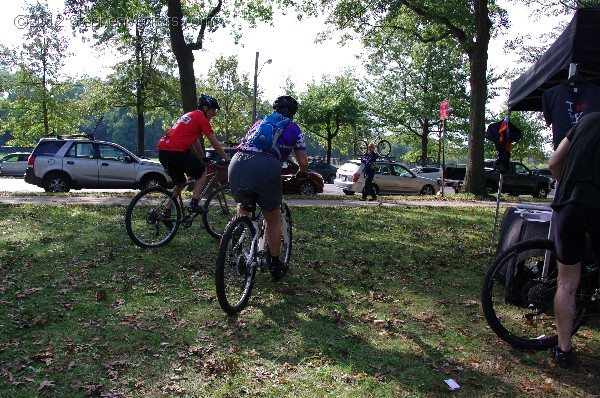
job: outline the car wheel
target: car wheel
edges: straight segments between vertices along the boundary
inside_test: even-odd
[[[545,185],[539,184],[532,196],[535,198],[546,198],[548,194],[548,189]]]
[[[45,177],[44,188],[45,192],[70,192],[70,178],[63,173],[51,173]]]
[[[334,183],[335,178],[335,174],[332,174],[327,177],[326,182],[327,183],[331,184]]]
[[[354,191],[346,190],[344,188],[343,193],[346,195],[354,195],[355,192]]]
[[[140,183],[140,189],[144,189],[158,187],[165,188],[166,186],[166,181],[164,177],[160,175],[155,174],[151,174],[143,177]]]
[[[435,190],[433,186],[428,184],[422,187],[420,194],[423,195],[433,195],[435,194]]]
[[[316,193],[316,188],[313,183],[309,181],[306,181],[301,183],[298,190],[300,195],[315,195]]]

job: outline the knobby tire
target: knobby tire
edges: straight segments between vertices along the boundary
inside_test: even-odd
[[[252,247],[252,243],[254,236],[254,228],[249,216],[236,216],[227,226],[220,241],[219,250],[216,262],[215,278],[216,292],[219,304],[227,314],[233,315],[244,309],[247,304],[251,294],[255,279],[258,264],[256,254]]]
[[[547,239],[537,239],[517,243],[496,256],[484,279],[481,295],[483,313],[490,327],[500,338],[516,348],[539,350],[546,350],[558,344],[553,303],[557,280],[557,269],[554,242]],[[589,302],[589,278],[583,277],[577,295],[573,334],[587,321],[586,294]],[[508,269],[511,264],[516,268],[512,282],[513,289],[509,295],[505,283]],[[542,281],[541,274],[544,259],[549,253],[551,261],[548,276],[545,281]]]
[[[181,218],[181,208],[178,201],[172,199],[172,193],[164,188],[154,187],[140,191],[131,201],[127,208],[125,220],[127,233],[131,240],[137,245],[144,248],[160,247],[170,242],[174,237],[179,227],[177,220]],[[167,218],[163,217],[165,205],[170,202],[171,204],[171,217]]]
[[[203,207],[208,211],[203,216],[203,223],[206,230],[210,235],[216,239],[221,239],[224,230],[236,211],[236,205],[231,201],[228,202],[228,198],[231,198],[231,192],[228,185],[224,185],[214,190],[207,198]]]

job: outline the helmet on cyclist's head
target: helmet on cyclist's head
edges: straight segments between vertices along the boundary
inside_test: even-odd
[[[201,110],[205,106],[206,106],[213,109],[220,109],[218,102],[215,98],[209,95],[203,94],[199,97],[198,102],[198,109]]]
[[[293,117],[298,110],[298,102],[293,97],[285,95],[287,96],[281,96],[276,99],[273,104],[273,109],[277,112],[289,118],[293,118]]]

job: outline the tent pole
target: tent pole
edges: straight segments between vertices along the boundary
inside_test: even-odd
[[[498,188],[497,199],[495,215],[494,224],[491,237],[490,244],[489,253],[491,253],[493,247],[495,235],[495,230],[496,230],[499,211],[500,202],[503,184],[504,177],[504,173],[500,173],[499,181],[498,184]]]

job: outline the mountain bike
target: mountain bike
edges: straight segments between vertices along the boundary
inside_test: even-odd
[[[391,143],[382,137],[378,131],[374,137],[370,137],[368,133],[365,133],[367,139],[360,139],[356,140],[353,144],[353,150],[354,156],[361,156],[368,151],[368,147],[369,143],[373,142],[375,144],[377,153],[378,153],[382,156],[388,156],[391,152]]]
[[[190,178],[176,196],[173,191],[159,187],[148,188],[139,192],[131,201],[127,208],[125,220],[127,232],[130,238],[136,245],[146,248],[163,246],[171,241],[175,236],[180,226],[187,228],[192,226],[196,217],[201,215],[204,227],[208,233],[216,239],[220,239],[223,231],[235,210],[235,205],[232,201],[228,184],[222,184],[218,176],[219,171],[227,167],[223,161],[210,162],[207,168],[207,182],[201,194],[200,199],[207,197],[204,205],[205,213],[189,213],[183,203],[182,192],[193,189],[194,180]]]
[[[484,279],[481,295],[483,312],[490,327],[500,338],[517,348],[539,350],[552,348],[558,344],[553,306],[553,301],[557,286],[558,269],[554,241],[547,239],[535,239],[520,242],[508,248],[496,256]],[[576,312],[573,328],[573,335],[588,321],[590,315],[598,310],[600,300],[599,277],[599,265],[592,256],[586,255],[582,263],[580,284],[576,294]]]
[[[233,218],[226,228],[221,239],[216,264],[215,278],[218,301],[222,309],[229,315],[234,315],[246,307],[252,291],[257,272],[269,271],[274,279],[281,279],[289,268],[292,246],[292,226],[291,213],[287,204],[282,203],[280,208],[281,246],[280,259],[284,268],[277,270],[268,270],[270,252],[265,237],[266,223],[263,218],[261,209],[256,214],[256,204],[244,205],[252,214],[251,216],[239,215]]]

